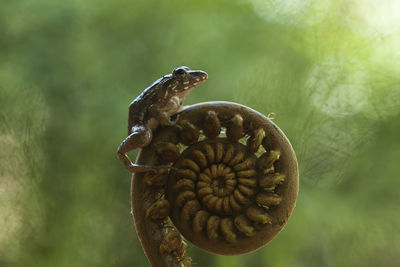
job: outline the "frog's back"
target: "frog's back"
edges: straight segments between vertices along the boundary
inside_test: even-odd
[[[133,125],[140,124],[144,124],[149,119],[147,112],[148,108],[153,104],[158,102],[162,93],[163,88],[162,84],[166,81],[165,76],[156,81],[151,85],[145,89],[142,93],[131,102],[129,106],[129,130]]]

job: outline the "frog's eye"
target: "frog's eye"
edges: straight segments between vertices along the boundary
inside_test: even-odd
[[[186,74],[186,70],[182,68],[177,68],[179,69],[175,69],[174,72],[174,76],[180,77],[184,77]]]

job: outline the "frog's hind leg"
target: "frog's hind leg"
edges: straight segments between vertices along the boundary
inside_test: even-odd
[[[130,151],[144,147],[150,144],[152,137],[152,131],[145,126],[134,126],[132,130],[131,134],[122,142],[118,148],[117,153],[119,158],[125,167],[128,171],[133,172],[139,172],[154,171],[159,168],[152,166],[134,164],[129,158],[126,153],[130,152]]]

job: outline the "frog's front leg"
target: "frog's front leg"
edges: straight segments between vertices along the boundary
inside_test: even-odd
[[[175,125],[175,121],[171,121],[168,115],[163,111],[162,110],[159,105],[154,104],[149,107],[149,113],[151,117],[158,121],[160,125],[165,126],[173,126]]]
[[[141,172],[154,171],[160,169],[166,168],[166,166],[154,166],[142,165],[134,164],[129,158],[126,153],[136,149],[144,147],[150,144],[153,135],[151,129],[143,125],[139,125],[141,126],[136,126],[132,127],[132,131],[130,135],[122,142],[118,148],[117,153],[119,158],[127,170],[131,172]]]

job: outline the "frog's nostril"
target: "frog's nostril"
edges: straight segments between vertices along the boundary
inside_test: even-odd
[[[201,75],[200,74],[202,80],[206,80],[208,78],[208,74],[204,72],[202,72]]]
[[[198,82],[203,82],[208,79],[208,74],[206,72],[198,70],[194,70],[196,71],[190,71],[190,73],[194,79]]]

